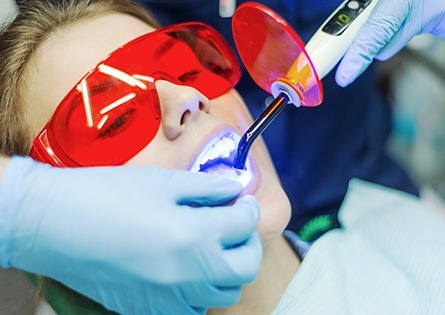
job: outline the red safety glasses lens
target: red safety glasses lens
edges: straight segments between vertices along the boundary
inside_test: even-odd
[[[58,166],[91,166],[123,164],[145,147],[155,136],[161,124],[161,110],[154,82],[158,79],[164,79],[176,84],[186,85],[195,88],[210,99],[220,96],[236,85],[240,77],[240,72],[235,56],[227,44],[217,32],[203,23],[184,23],[160,29],[135,39],[115,51],[101,61],[99,65],[82,78],[60,103],[51,119],[34,140],[30,154],[34,159]]]

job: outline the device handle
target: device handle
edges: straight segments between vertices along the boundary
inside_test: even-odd
[[[368,18],[378,0],[346,0],[334,11],[315,33],[305,47],[305,49],[309,56],[316,70],[320,80],[331,71],[343,56],[356,36],[359,30]]]

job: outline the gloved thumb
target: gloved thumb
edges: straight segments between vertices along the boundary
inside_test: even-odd
[[[167,177],[163,176],[169,181],[168,186],[169,193],[180,205],[199,206],[212,206],[224,204],[234,199],[241,191],[243,187],[238,181],[223,176],[204,174],[206,173],[196,173],[189,171],[168,171],[169,173]],[[166,180],[159,176],[158,181]]]

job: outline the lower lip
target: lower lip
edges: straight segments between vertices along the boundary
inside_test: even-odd
[[[233,179],[241,183],[244,188],[247,187],[252,180],[253,179],[253,175],[251,169],[243,171],[236,170],[226,165],[218,165],[216,166],[211,168],[205,171],[205,173],[223,176],[226,177]]]
[[[247,194],[251,194],[256,191],[258,185],[259,179],[259,173],[257,170],[257,165],[255,164],[249,159],[247,165],[247,170],[236,170],[228,166],[221,166],[209,169],[205,171],[205,173],[217,175],[227,177],[238,181],[242,184],[243,188],[242,195]]]

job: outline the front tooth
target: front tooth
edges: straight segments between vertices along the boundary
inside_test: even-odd
[[[235,149],[235,145],[233,141],[234,140],[227,139],[223,142],[225,142],[225,151],[220,155],[224,158],[228,158]]]
[[[227,138],[227,147],[229,150],[230,151],[234,151],[236,149],[236,145],[235,144],[234,139],[230,138]]]
[[[218,143],[217,148],[219,152],[219,156],[225,158],[229,157],[235,146],[233,140],[229,138],[224,138]]]
[[[223,158],[228,158],[230,156],[231,152],[230,150],[227,150],[225,151],[221,154],[222,159]]]
[[[225,150],[224,140],[220,140],[216,142],[213,147],[217,155],[218,155]]]
[[[236,143],[234,139],[234,135],[227,137],[223,138],[214,143],[200,159],[199,165],[201,166],[206,164],[209,160],[213,160],[219,157],[226,158],[230,156],[232,152],[236,150]]]
[[[212,147],[209,151],[207,156],[208,158],[208,160],[212,160],[218,157],[219,155],[219,151],[217,145],[218,145],[216,142],[216,144],[212,146]]]
[[[215,159],[218,155],[217,149],[216,151],[213,145],[205,154],[202,158],[201,165],[204,165],[207,161]]]

